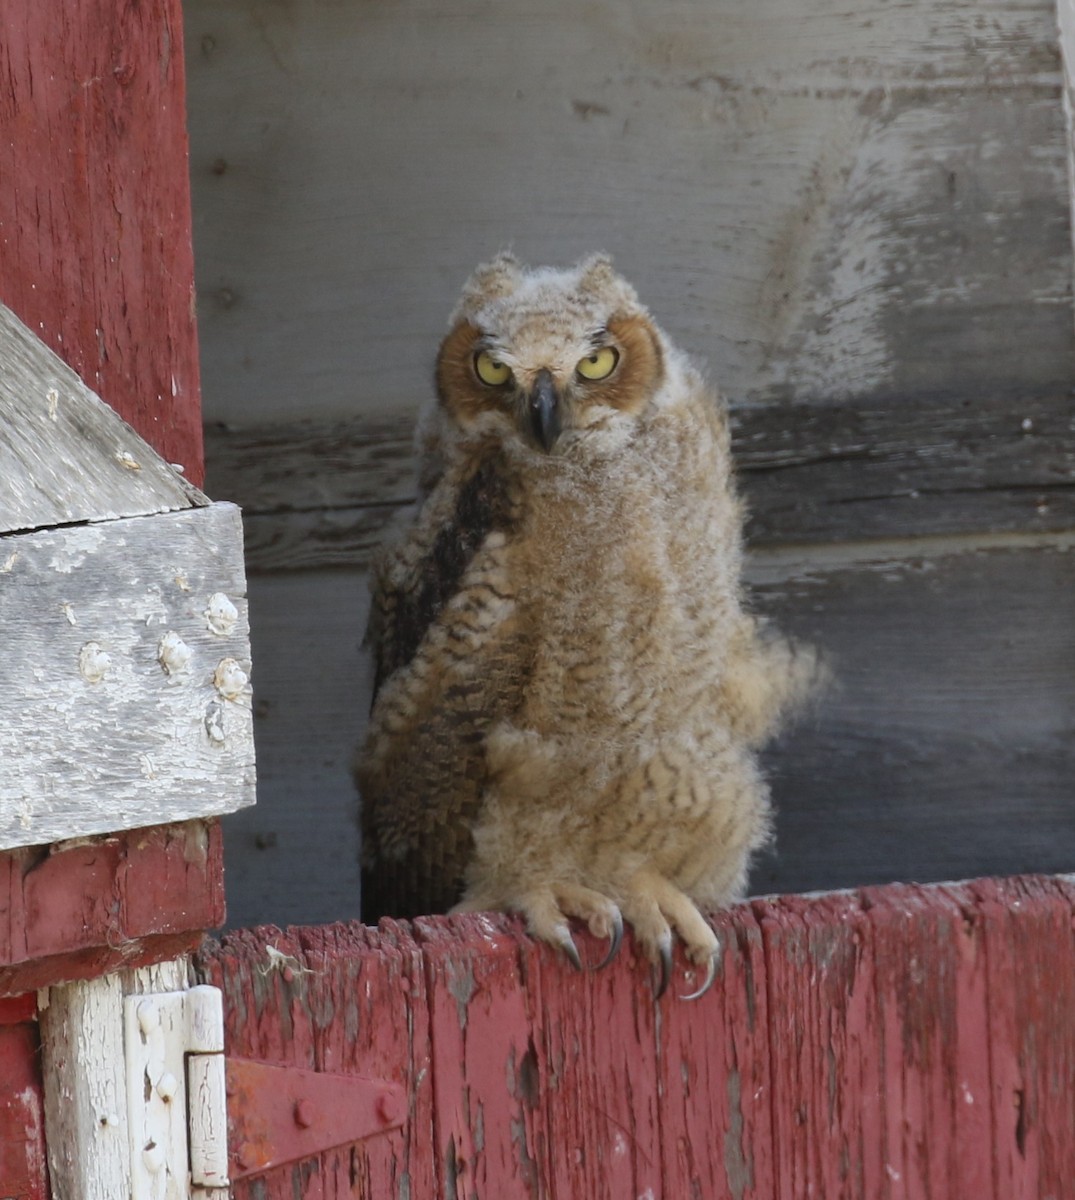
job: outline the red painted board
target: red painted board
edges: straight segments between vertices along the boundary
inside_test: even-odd
[[[415,923],[238,932],[202,959],[209,980],[222,985],[234,1053],[403,1081],[413,1097],[404,1129],[266,1175],[239,1196],[419,1195],[450,1200],[506,1196],[570,1200],[625,1196],[659,1200],[1001,1200],[1067,1198],[1075,1169],[1075,887],[1061,879],[1027,878],[925,887],[897,885],[852,893],[760,899],[712,917],[723,943],[720,973],[708,995],[693,1003],[678,998],[691,985],[679,955],[672,989],[655,1004],[652,968],[638,958],[629,934],[617,962],[599,972],[580,973],[502,914],[422,918]],[[583,932],[576,936],[585,961],[598,961],[603,947]]]
[[[540,1168],[527,1114],[538,1101],[535,1053],[527,1010],[521,949],[524,938],[518,923],[498,916],[479,915],[417,920],[413,925],[426,965],[433,1077],[433,1152],[443,1196],[450,1200],[468,1200],[471,1195],[509,1195],[520,1198],[541,1196]]]
[[[355,924],[282,931],[271,927],[237,931],[206,945],[198,960],[202,977],[224,991],[225,1043],[229,1054],[343,1074],[358,1074],[407,1084],[410,1097],[404,1126],[235,1183],[236,1200],[290,1200],[294,1197],[395,1196],[434,1197],[432,1148],[432,1095],[425,977],[420,954],[405,925],[388,922],[380,932]],[[230,1145],[233,1160],[242,1154],[242,1146]]]
[[[180,0],[146,4],[131,0],[4,0],[0,58],[0,298],[169,461],[183,464],[191,481],[201,484],[203,469],[183,63],[183,26]]]
[[[224,920],[222,840],[218,821],[191,821],[40,847],[24,848],[0,854],[0,995],[18,994],[65,980],[89,978],[120,966],[144,965],[186,952],[201,941],[202,930],[219,926]]]
[[[520,934],[526,985],[524,996],[532,1063],[525,1094],[530,1100],[524,1113],[541,1185],[537,1195],[567,1197],[577,1194],[604,1200],[627,1196],[669,1196],[662,1184],[661,1132],[663,1113],[657,1064],[658,1026],[670,1003],[671,989],[659,1012],[654,996],[658,971],[638,950],[628,930],[616,960],[602,969],[578,972],[561,953]],[[572,931],[584,964],[600,964],[608,949],[607,944],[577,927]],[[671,987],[684,983],[678,972]]]
[[[676,1197],[704,1197],[708,1200],[768,1200],[775,1195],[775,1166],[771,1110],[776,1099],[771,1088],[768,1002],[761,930],[750,907],[744,906],[711,917],[722,946],[719,972],[709,991],[696,1002],[677,999],[701,981],[687,977],[681,965],[660,1008],[657,1072],[661,1170],[664,1196],[670,1200]]]
[[[48,1189],[44,1127],[42,1083],[39,1070],[39,1046],[36,1023],[25,1022],[20,1024],[0,1024],[0,1195],[7,1200],[48,1200]]]
[[[983,922],[989,995],[988,1036],[992,1090],[992,1153],[997,1197],[1068,1197],[1075,1186],[1075,886],[1058,878],[1024,877],[1015,879],[978,881],[969,888]]]

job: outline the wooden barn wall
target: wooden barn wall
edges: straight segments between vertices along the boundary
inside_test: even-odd
[[[827,648],[839,685],[770,757],[779,812],[777,847],[755,872],[759,891],[950,877],[993,871],[1070,869],[1075,862],[1075,812],[1067,797],[1075,706],[1071,255],[1067,151],[1056,7],[1051,0],[919,0],[894,8],[880,0],[785,0],[748,10],[731,0],[488,6],[415,0],[393,5],[185,0],[188,94],[209,492],[245,506],[259,738],[259,807],[226,822],[231,921],[320,921],[357,913],[356,806],[346,767],[369,705],[361,638],[368,550],[410,494],[409,426],[428,390],[432,356],[460,283],[474,263],[509,244],[526,260],[565,262],[597,247],[609,251],[672,336],[706,363],[733,405],[744,489],[751,501],[751,577],[759,607]]]

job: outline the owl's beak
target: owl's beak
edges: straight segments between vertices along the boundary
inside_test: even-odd
[[[550,452],[558,438],[562,428],[560,408],[560,398],[556,390],[551,373],[545,368],[537,373],[533,388],[528,397],[528,412],[531,430],[536,440],[546,452]]]

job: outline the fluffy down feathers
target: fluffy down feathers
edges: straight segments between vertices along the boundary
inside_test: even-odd
[[[571,951],[567,917],[581,918],[598,934],[614,936],[623,917],[652,957],[667,962],[674,929],[696,962],[712,962],[718,943],[698,911],[742,896],[751,854],[770,836],[769,800],[754,752],[818,676],[814,655],[760,629],[741,602],[741,510],[733,487],[727,421],[720,403],[603,257],[590,258],[569,271],[527,270],[508,255],[478,269],[465,287],[437,362],[437,397],[419,431],[421,501],[412,526],[376,563],[370,635],[377,663],[377,688],[368,734],[355,769],[364,801],[364,917],[407,916],[452,907],[524,912],[534,933]],[[490,387],[475,367],[483,352],[507,380]]]

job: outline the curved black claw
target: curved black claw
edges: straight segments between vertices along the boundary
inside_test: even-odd
[[[654,1000],[659,1000],[667,990],[670,981],[672,970],[672,946],[670,937],[661,941],[659,945],[660,961],[660,980],[654,995]]]
[[[616,910],[613,919],[613,927],[611,935],[609,948],[604,958],[592,969],[600,970],[607,966],[613,961],[620,949],[623,937],[624,927],[621,914]]]
[[[712,985],[715,979],[717,971],[717,955],[715,952],[709,959],[705,980],[697,990],[689,994],[681,996],[680,999],[686,1001],[692,1001],[701,998],[709,989]]]
[[[583,965],[577,948],[568,930],[564,930],[558,937],[558,943],[568,958],[572,963],[576,970],[583,971]]]

